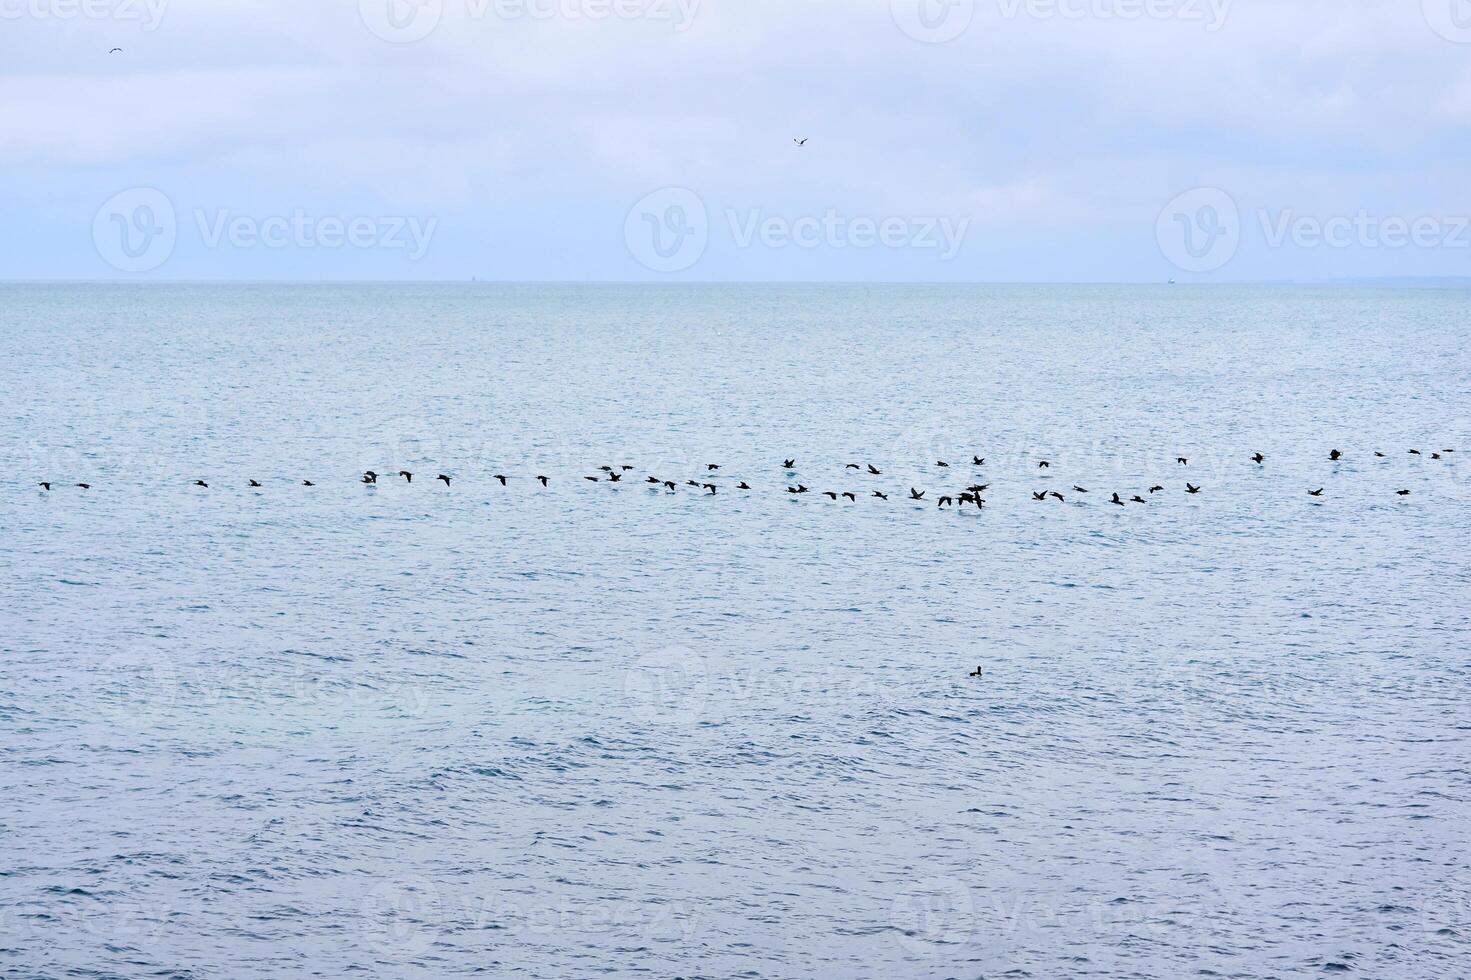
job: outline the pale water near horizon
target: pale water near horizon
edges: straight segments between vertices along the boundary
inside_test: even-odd
[[[1471,291],[1288,287],[366,286],[10,285],[0,285],[0,858],[0,974],[30,976],[1262,977],[1347,972],[1373,977],[1465,977],[1471,970],[1471,713],[1467,709],[1471,510]],[[985,511],[940,512],[936,496],[987,483]],[[636,467],[619,488],[583,479],[624,463]],[[646,488],[649,473],[681,484],[675,495]]]

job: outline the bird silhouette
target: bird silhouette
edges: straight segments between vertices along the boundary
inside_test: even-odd
[[[123,49],[119,47],[115,47],[109,50],[109,54],[122,53]]]
[[[925,491],[919,491],[915,488],[911,488],[911,500],[918,501],[923,500],[925,495]]]
[[[1157,485],[1151,487],[1148,492],[1152,495],[1158,492],[1162,492],[1166,489],[1162,486]]]
[[[857,464],[848,464],[846,469],[851,470],[859,470],[862,468]]]
[[[1397,491],[1397,495],[1404,497],[1411,495],[1411,491],[1407,489],[1402,489],[1404,490]]]
[[[941,496],[938,501],[938,507],[943,508],[947,506],[953,506],[955,501],[949,496]]]
[[[805,146],[809,138],[805,138],[799,139],[794,138],[794,143],[799,146]]]
[[[876,468],[870,463],[867,468],[870,475],[882,475],[881,471]]]
[[[1065,502],[1064,496],[1060,493],[1053,491],[1049,495],[1054,498],[1060,502]]]
[[[506,487],[508,483],[508,478],[503,475],[496,475],[492,478],[496,480],[503,486],[501,487]]]
[[[1188,459],[1184,457],[1177,457],[1177,463],[1180,465],[1188,465]]]
[[[1091,492],[1086,489],[1076,485],[1074,485],[1072,489],[1075,492],[1083,494],[1087,494]]]
[[[667,489],[668,491],[673,492],[677,491],[677,485],[672,481],[667,481],[663,484]]]
[[[1374,455],[1378,458],[1382,458],[1380,459],[1386,458],[1386,455],[1382,452],[1375,451]]]
[[[721,467],[717,464],[707,464],[707,471],[710,472],[718,471]]]
[[[834,501],[838,500],[838,494],[835,492],[824,492],[824,494]]]
[[[312,481],[304,480],[303,482],[303,486],[308,487],[313,487],[316,485]]]
[[[587,476],[583,478],[590,482],[601,482],[601,478],[594,476]]]
[[[1342,457],[1341,451],[1334,449],[1329,455],[1330,461],[1339,461]]]
[[[623,477],[620,472],[610,472],[608,475],[609,482],[614,483],[618,483],[622,481]]]
[[[1038,463],[1038,468],[1050,468],[1050,462],[1045,460]]]
[[[1422,455],[1421,451],[1417,449],[1410,449],[1408,452],[1413,455]]]
[[[257,481],[253,479],[249,481],[249,486],[252,488],[260,488],[261,484]]]
[[[1324,488],[1320,488],[1317,490],[1309,492],[1309,496],[1316,497],[1322,497],[1325,491]]]
[[[985,459],[977,456],[973,456],[973,466],[981,466],[985,464]]]
[[[49,492],[52,488],[52,484],[49,482],[42,482],[39,484],[44,490]]]
[[[784,461],[784,469],[790,470],[794,468],[797,462],[793,459],[788,459]]]
[[[717,493],[717,486],[713,484],[703,484],[702,487],[707,490],[713,495]]]
[[[983,673],[982,669],[979,665],[975,671],[969,674],[969,678],[978,679],[983,677]]]
[[[878,491],[874,491],[871,497],[887,501],[889,499],[888,495]]]
[[[1033,492],[1032,497],[1034,501],[1045,501],[1047,498],[1047,492]]]
[[[408,483],[412,483],[413,477],[413,473],[406,471],[401,471],[397,474],[404,478]]]
[[[1192,495],[1201,493],[1201,488],[1197,486],[1187,483],[1187,493]]]
[[[1265,460],[1265,456],[1259,452],[1252,457],[1251,457],[1253,461],[1259,465],[1263,464]]]
[[[549,483],[549,479],[543,475],[539,475],[536,479],[540,482],[545,489]]]
[[[437,481],[443,482],[448,488],[451,484],[451,479],[448,475],[441,474],[436,477]]]
[[[1137,495],[1136,495],[1131,498],[1132,502],[1143,504],[1147,502],[1145,499]]]
[[[737,489],[742,490],[749,490],[753,489],[745,482],[743,481],[738,485]]]
[[[937,461],[935,466],[942,468],[949,468],[949,463],[942,461]]]
[[[1112,496],[1110,503],[1120,506],[1125,506],[1125,502],[1121,499],[1119,494],[1116,491]]]
[[[199,487],[208,489],[208,484],[201,480],[196,480],[193,485]]]

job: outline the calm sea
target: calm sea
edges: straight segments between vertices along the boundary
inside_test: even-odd
[[[1471,959],[1471,568],[1471,292],[1273,287],[464,286],[0,285],[0,973],[9,976],[1265,977],[1347,971],[1368,977],[1466,977]],[[986,483],[985,509],[940,510],[936,498]]]

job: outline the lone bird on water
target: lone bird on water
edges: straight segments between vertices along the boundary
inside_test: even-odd
[[[975,671],[969,674],[968,676],[973,679],[978,679],[983,677],[983,672],[982,667],[978,666]]]

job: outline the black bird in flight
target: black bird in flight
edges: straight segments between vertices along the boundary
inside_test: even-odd
[[[848,464],[846,469],[851,470],[859,470],[862,468],[857,464]]]
[[[1397,491],[1397,495],[1404,497],[1411,495],[1411,491],[1407,489]]]
[[[49,492],[52,488],[52,484],[49,482],[43,482],[39,484],[44,490]]]
[[[503,475],[496,475],[492,478],[496,480],[504,487],[506,487],[508,482],[508,478]]]
[[[1318,490],[1309,492],[1309,496],[1316,497],[1320,497],[1324,495],[1324,488],[1319,488]]]
[[[412,483],[413,475],[411,472],[405,471],[401,471],[397,474],[404,478],[408,483]]]
[[[834,501],[838,500],[838,494],[835,492],[824,492],[824,494]]]
[[[1342,456],[1341,452],[1335,449],[1329,455],[1330,460],[1335,462],[1340,460]]]
[[[1250,458],[1259,465],[1264,463],[1265,459],[1264,455],[1259,452]]]
[[[618,472],[610,472],[608,475],[609,482],[618,483],[623,479],[622,474]]]
[[[936,466],[942,468],[949,468],[949,463],[942,461],[937,461]]]
[[[882,475],[881,471],[876,468],[870,463],[868,466],[868,471],[870,475]]]
[[[713,484],[702,484],[703,488],[709,491],[713,495],[717,493],[717,486]]]
[[[784,469],[790,470],[794,468],[797,462],[793,459],[788,459],[784,461]]]
[[[918,501],[924,499],[925,493],[914,488],[911,488],[911,500]]]
[[[1182,457],[1177,457],[1177,463],[1180,465],[1188,465],[1188,458]]]
[[[948,496],[941,496],[938,501],[938,507],[943,508],[947,506],[953,506],[954,502],[952,498]]]
[[[888,500],[888,495],[877,491],[872,492],[872,497],[879,499]]]
[[[749,490],[753,489],[745,482],[743,481],[738,485],[737,489],[742,490]]]
[[[1065,502],[1063,495],[1054,491],[1049,494],[1060,502]]]
[[[965,488],[970,492],[977,495],[989,489],[991,485],[973,485]]]
[[[1119,494],[1116,491],[1112,496],[1110,503],[1115,504],[1121,506],[1125,506],[1125,503],[1120,498]]]
[[[119,47],[113,47],[109,52],[109,54],[122,53],[123,49]]]
[[[985,459],[977,456],[973,456],[973,465],[980,466],[985,464]]]
[[[1201,493],[1201,488],[1197,486],[1187,483],[1187,493],[1192,495]]]
[[[1038,468],[1050,468],[1050,462],[1045,460],[1038,463]]]
[[[1131,498],[1133,502],[1143,504],[1147,502],[1145,499],[1137,495],[1136,495]]]
[[[257,481],[253,479],[249,481],[249,486],[252,488],[260,488],[261,484]]]
[[[707,471],[710,472],[718,471],[721,467],[717,464],[707,464]]]
[[[312,481],[304,480],[303,482],[303,486],[309,487],[313,487],[316,485]]]
[[[545,488],[548,486],[549,480],[546,476],[541,475],[536,478],[541,484]]]
[[[799,146],[803,146],[807,143],[809,138],[805,138],[799,139],[794,138],[794,143]]]
[[[1410,449],[1408,452],[1413,455],[1423,455],[1418,449]]]
[[[653,476],[649,476],[646,481],[649,484],[654,485],[658,485],[662,482],[657,477]]]
[[[1162,486],[1157,485],[1153,486],[1149,489],[1149,493],[1152,495],[1158,492],[1163,492],[1165,488]]]
[[[451,484],[451,478],[448,476],[443,474],[439,474],[436,479],[444,483],[448,488]]]
[[[846,498],[851,502],[856,502],[856,495],[850,492],[846,492],[841,495]]]
[[[677,488],[675,483],[672,481],[666,481],[663,485],[671,492],[675,492]]]
[[[1047,498],[1047,492],[1032,492],[1032,498],[1036,501],[1045,501]]]
[[[1386,458],[1385,454],[1377,451],[1373,454],[1378,458],[1382,458],[1380,459]]]
[[[201,480],[196,480],[193,485],[199,487],[208,489],[208,484]]]
[[[1090,492],[1086,489],[1079,487],[1081,486],[1073,485],[1073,491],[1079,493],[1086,494]]]
[[[585,480],[591,482],[600,482],[600,478],[593,476],[584,477]]]

